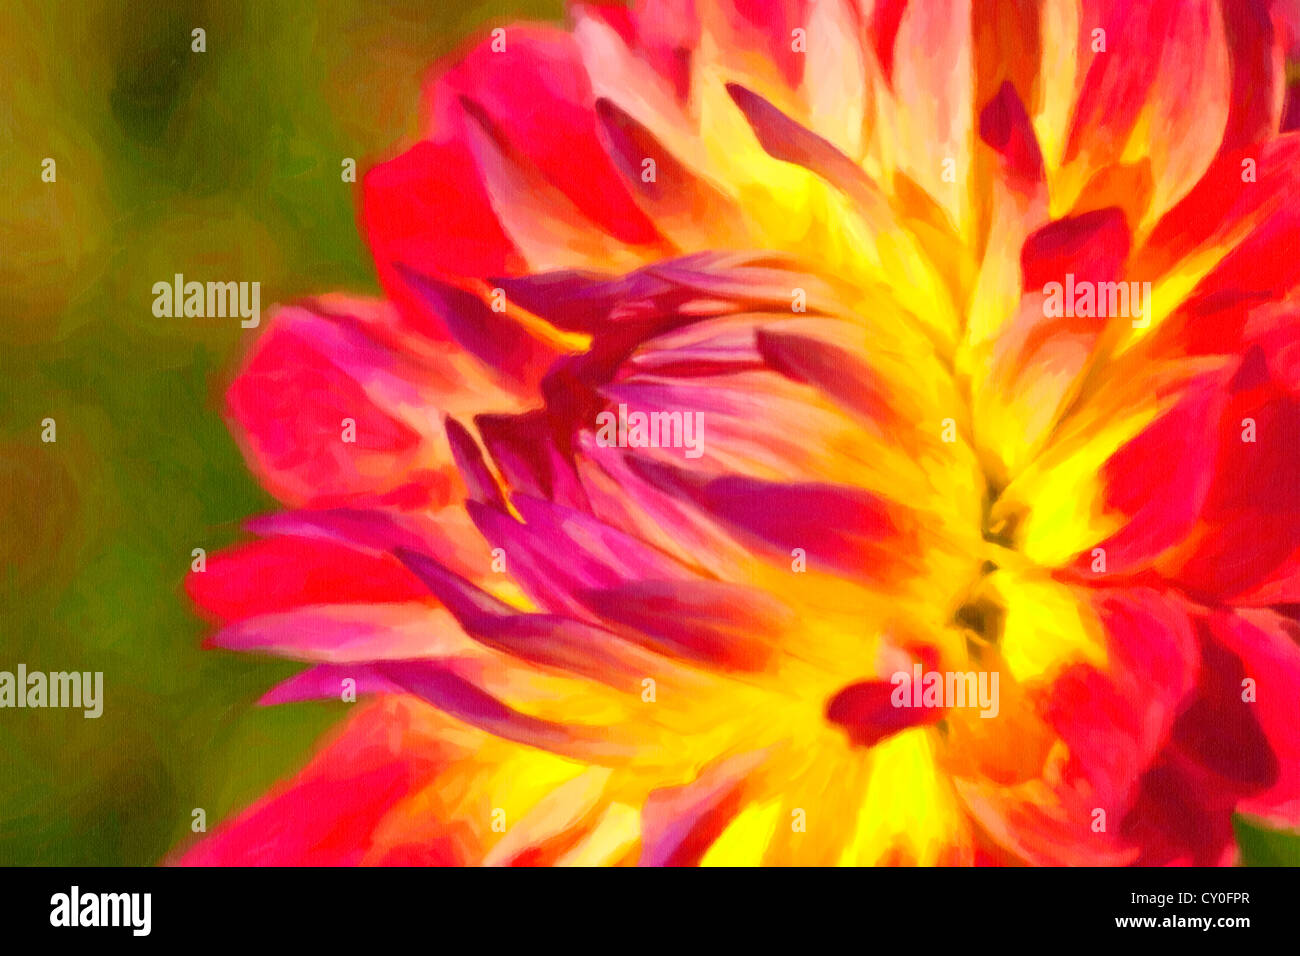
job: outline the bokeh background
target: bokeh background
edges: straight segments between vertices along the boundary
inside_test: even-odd
[[[204,629],[180,590],[194,547],[215,551],[240,537],[239,520],[274,506],[249,475],[218,411],[221,393],[251,335],[232,318],[155,319],[151,286],[181,271],[187,278],[260,281],[262,307],[321,290],[379,291],[356,225],[357,187],[340,181],[341,160],[353,156],[362,170],[414,133],[420,81],[428,65],[473,34],[518,18],[559,19],[562,0],[209,0],[6,0],[0,4],[0,491],[0,669],[104,671],[105,706],[98,721],[67,710],[0,710],[0,864],[152,864],[189,835],[192,809],[204,808],[210,827],[304,761],[315,738],[343,713],[341,702],[261,708],[255,702],[268,686],[296,670],[292,664],[199,649]],[[1300,864],[1300,840],[1241,824],[1238,831],[1247,862]],[[191,53],[191,29],[206,29],[206,53]],[[40,422],[57,421],[57,443],[42,444]],[[39,178],[44,157],[57,160],[57,183]]]

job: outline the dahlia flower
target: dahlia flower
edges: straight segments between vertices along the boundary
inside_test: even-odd
[[[1235,861],[1234,812],[1279,828],[1300,826],[1300,500],[1299,137],[1283,131],[1285,25],[1267,4],[1190,0],[644,0],[630,8],[574,7],[570,26],[508,25],[435,72],[424,92],[422,139],[364,176],[360,217],[384,293],[381,301],[334,294],[277,309],[226,394],[229,416],[251,467],[287,510],[252,520],[250,541],[216,556],[187,582],[194,601],[221,622],[212,646],[288,657],[310,666],[266,694],[265,703],[355,697],[354,711],[301,773],[185,851],[185,863],[442,864],[1221,864]],[[997,703],[982,709],[918,693],[931,674],[992,676]],[[628,434],[634,412],[663,426],[699,415],[698,452]]]

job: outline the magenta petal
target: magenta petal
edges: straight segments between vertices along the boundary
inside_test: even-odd
[[[588,589],[614,587],[628,579],[688,580],[692,575],[691,571],[660,552],[582,512],[520,494],[512,500],[524,519],[522,524],[506,514],[471,503],[469,509],[479,529],[491,543],[505,552],[511,571],[537,602],[552,610],[580,617],[589,617],[579,596]]]
[[[900,544],[907,548],[907,536],[899,529],[897,509],[872,493],[851,487],[814,483],[781,484],[743,476],[708,477],[634,456],[628,461],[649,482],[688,498],[710,516],[749,540],[767,545],[786,558],[794,548],[804,548],[810,564],[852,577],[876,575],[878,569],[898,566]]]
[[[496,312],[477,295],[399,263],[396,267],[399,274],[430,313],[439,317],[457,343],[491,369],[506,375],[514,384],[533,388],[557,355],[556,350],[534,337],[507,313]]]
[[[503,510],[506,506],[501,489],[488,467],[478,446],[466,428],[449,415],[444,422],[454,460],[465,483],[471,501],[481,502]]]
[[[345,688],[343,681],[350,680],[355,683],[351,686],[357,696],[380,693],[399,693],[404,690],[401,686],[387,679],[367,664],[349,663],[345,664],[322,664],[314,666],[278,684],[263,695],[257,703],[264,705],[273,705],[314,700],[342,700]]]
[[[387,604],[319,605],[279,614],[265,614],[247,618],[225,627],[206,641],[208,645],[234,651],[257,651],[301,660],[340,663],[442,656],[461,652],[468,641],[451,615],[443,609],[420,603],[391,603]]]
[[[506,739],[596,763],[628,754],[628,748],[615,742],[612,736],[595,728],[569,727],[520,713],[440,665],[422,662],[376,664],[376,670],[383,678],[430,703],[446,713],[471,725]]]
[[[560,615],[519,612],[460,578],[426,557],[400,552],[399,557],[427,584],[457,619],[467,634],[485,646],[533,663],[579,675],[627,691],[637,688],[643,679],[660,667],[646,655],[605,629]]]
[[[480,415],[475,418],[475,424],[491,457],[514,493],[522,493],[553,500],[559,504],[581,509],[589,507],[585,495],[570,460],[558,449],[555,422],[546,411],[536,411],[518,415]]]
[[[883,211],[885,199],[877,186],[856,163],[830,142],[789,117],[760,95],[736,83],[728,83],[727,91],[746,118],[764,150],[777,159],[807,168],[874,212]]]
[[[640,581],[583,593],[582,600],[604,620],[630,628],[641,642],[666,653],[741,671],[763,670],[775,652],[774,643],[782,631],[795,623],[792,611],[761,591],[724,582],[697,580],[693,581]]]
[[[877,381],[877,376],[860,357],[842,348],[806,336],[760,329],[757,333],[757,347],[769,367],[792,380],[811,385],[831,396],[845,408],[872,422],[883,424],[896,421],[890,410],[888,392]]]

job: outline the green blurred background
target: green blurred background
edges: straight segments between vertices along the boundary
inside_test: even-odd
[[[450,0],[137,2],[7,0],[0,13],[0,373],[0,669],[104,671],[106,701],[101,719],[55,709],[0,711],[0,864],[150,864],[189,836],[192,808],[204,807],[210,827],[304,761],[313,741],[346,704],[257,708],[255,700],[295,665],[198,649],[203,630],[180,589],[195,547],[217,550],[239,538],[239,520],[274,506],[246,470],[216,408],[247,332],[230,319],[156,319],[151,284],[173,276],[260,280],[262,306],[323,290],[377,291],[373,270],[356,228],[356,187],[340,181],[341,159],[353,156],[362,170],[414,132],[420,81],[429,63],[484,26],[517,18],[558,18],[562,0],[484,3]],[[1300,841],[1241,826],[1242,847],[1251,862],[1300,864]],[[57,420],[57,443],[40,443],[41,420]],[[57,160],[57,183],[39,178],[44,157]],[[193,28],[206,29],[206,53],[190,52]]]

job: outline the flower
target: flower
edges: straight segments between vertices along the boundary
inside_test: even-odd
[[[278,309],[228,392],[228,408],[252,468],[289,509],[251,522],[258,539],[216,556],[187,582],[193,600],[223,623],[212,645],[306,660],[311,667],[266,694],[268,704],[359,693],[358,710],[299,775],[186,852],[189,863],[1095,864],[1232,863],[1234,811],[1283,827],[1300,824],[1300,625],[1300,338],[1297,334],[1300,138],[1282,131],[1284,22],[1261,3],[961,0],[645,0],[631,9],[575,7],[572,29],[503,27],[429,81],[421,141],[365,176],[362,220],[386,298],[377,302],[336,295]],[[602,414],[651,414],[667,441],[597,433]],[[674,446],[671,414],[700,415],[698,457]],[[951,691],[979,686],[997,696],[977,709]]]

